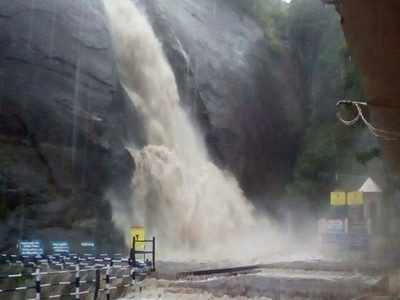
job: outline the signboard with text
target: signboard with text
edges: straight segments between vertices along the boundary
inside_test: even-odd
[[[80,245],[81,247],[82,254],[86,254],[91,253],[91,254],[95,253],[96,249],[96,246],[94,241],[84,241],[83,243],[82,241]]]
[[[363,205],[363,194],[364,193],[355,191],[356,192],[351,192],[347,193],[347,203],[350,207],[351,206]]]
[[[327,233],[321,235],[321,241],[323,246],[337,247],[343,249],[345,249],[347,247],[348,243],[348,238],[346,233]]]
[[[28,257],[34,257],[41,256],[44,254],[44,250],[43,246],[42,241],[38,240],[27,241],[25,240],[23,241],[19,241],[18,246],[19,253],[21,256]]]
[[[60,255],[69,255],[70,251],[69,243],[65,241],[53,241],[51,242],[51,246],[53,253],[53,254]]]
[[[131,226],[130,235],[130,236],[132,242],[134,237],[135,238],[135,249],[140,250],[144,250],[145,246],[145,243],[143,242],[136,242],[137,241],[141,241],[145,240],[145,230],[143,226],[133,226],[132,228]]]
[[[344,192],[337,191],[335,192],[331,192],[330,197],[330,202],[331,206],[342,206],[346,205],[346,193]]]
[[[327,219],[326,222],[325,227],[326,225],[326,233],[341,233],[345,232],[345,224],[344,220],[338,219]]]
[[[348,240],[349,248],[353,250],[359,250],[364,251],[368,250],[369,243],[369,239],[367,234],[365,234],[357,233],[353,234],[352,233],[348,235]]]
[[[358,234],[336,233],[327,233],[321,235],[322,246],[334,247],[335,249],[345,250],[368,251],[369,243],[368,235],[364,234]]]

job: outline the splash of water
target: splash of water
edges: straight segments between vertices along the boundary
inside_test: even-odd
[[[131,152],[135,159],[137,166],[133,182],[134,190],[131,209],[119,207],[117,203],[113,203],[113,218],[122,231],[126,231],[132,224],[144,224],[148,232],[156,235],[161,244],[160,249],[166,255],[166,249],[171,250],[197,249],[203,252],[216,244],[229,243],[233,238],[240,239],[243,234],[247,234],[244,229],[254,226],[253,207],[245,198],[236,180],[228,173],[218,168],[210,160],[203,140],[180,105],[177,87],[174,75],[153,30],[145,16],[128,0],[104,0],[122,84],[142,117],[144,123],[148,145],[142,149],[131,148]]]

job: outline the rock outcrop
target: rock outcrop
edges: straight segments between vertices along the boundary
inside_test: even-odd
[[[121,197],[129,198],[129,185],[136,165],[124,146],[133,142],[139,146],[145,143],[141,134],[141,122],[119,83],[118,75],[101,0],[68,1],[62,0],[14,0],[0,2],[0,239],[8,242],[0,246],[10,248],[18,238],[69,239],[94,239],[105,245],[123,240],[115,233],[111,220],[110,206],[104,195],[111,188],[121,193]],[[252,20],[234,7],[230,1],[198,0],[140,0],[140,4],[150,17],[175,73],[183,104],[196,117],[216,161],[234,172],[248,195],[259,196],[269,192],[279,192],[291,172],[298,142],[299,123],[295,120],[299,113],[292,85],[291,63],[286,48],[274,52],[266,42],[261,28]]]
[[[2,221],[0,236],[3,241],[7,235],[12,244],[17,237],[32,237],[33,233],[41,232],[47,238],[53,238],[59,235],[78,235],[85,239],[99,238],[95,233],[103,230],[112,231],[108,204],[104,199],[103,192],[115,181],[128,181],[134,169],[134,163],[122,144],[128,139],[127,126],[131,119],[129,103],[125,99],[118,82],[109,34],[100,0],[76,1],[50,0],[32,1],[16,0],[1,2],[0,7],[0,181],[4,224]]]
[[[277,53],[272,51],[265,39],[263,29],[250,18],[236,8],[231,1],[222,1],[206,0],[200,2],[192,0],[150,1],[139,1],[151,20],[161,42],[176,74],[182,100],[189,110],[200,119],[209,147],[222,165],[233,171],[247,194],[251,196],[257,196],[269,192],[277,192],[283,187],[291,172],[297,144],[296,137],[300,129],[299,105],[295,98],[293,84],[294,79],[289,55],[284,47]]]

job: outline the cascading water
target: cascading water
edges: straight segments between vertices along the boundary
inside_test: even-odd
[[[226,243],[241,236],[245,228],[249,228],[256,223],[252,214],[253,208],[245,198],[237,182],[231,175],[215,166],[209,158],[204,141],[191,123],[187,115],[180,105],[175,77],[151,26],[145,17],[130,0],[104,0],[122,84],[143,119],[148,145],[142,149],[131,148],[136,162],[136,169],[133,182],[134,192],[132,209],[120,209],[114,204],[113,217],[116,223],[125,233],[131,224],[144,224],[149,234],[155,234],[160,242],[160,251],[190,249],[204,251],[216,244]]]

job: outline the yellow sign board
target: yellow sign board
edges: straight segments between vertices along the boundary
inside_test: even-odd
[[[347,195],[347,204],[351,206],[360,205],[364,204],[363,203],[363,194],[364,193],[355,191],[356,192],[349,192]]]
[[[133,242],[133,238],[135,238],[135,249],[138,250],[144,250],[145,246],[144,248],[145,243],[143,242],[137,242],[140,241],[144,241],[145,239],[145,228],[142,226],[132,226],[130,232],[131,241]]]
[[[346,205],[346,193],[344,192],[331,192],[330,197],[330,204],[333,206],[342,206]]]

